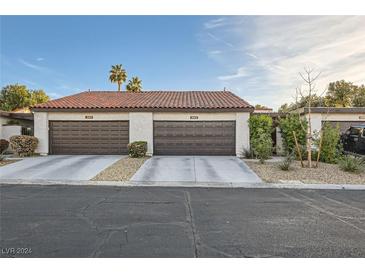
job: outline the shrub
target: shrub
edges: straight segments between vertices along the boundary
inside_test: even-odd
[[[259,134],[258,129],[262,129],[263,131],[269,135],[271,134],[272,130],[272,119],[270,116],[266,115],[252,115],[249,119],[250,139],[252,139],[257,138]]]
[[[8,141],[4,139],[0,139],[0,153],[2,153],[6,151],[9,146],[9,142]]]
[[[272,147],[272,140],[271,136],[272,128],[272,118],[267,115],[254,115],[249,118],[250,138],[250,143],[251,149],[250,153],[254,156],[258,157],[262,163],[272,155],[273,148]],[[251,155],[245,153],[246,157]]]
[[[340,169],[341,169],[348,172],[357,173],[361,171],[365,170],[365,158],[363,157],[359,157],[348,155],[344,155],[346,156],[341,157],[338,162]]]
[[[252,149],[251,148],[249,149],[244,148],[242,152],[241,151],[241,155],[247,159],[253,159],[254,157],[254,153]]]
[[[36,137],[32,136],[21,135],[18,135],[10,137],[10,143],[13,150],[20,156],[29,156],[33,154],[38,144],[38,140]]]
[[[287,155],[281,163],[279,163],[279,168],[284,171],[288,171],[289,170],[292,163],[294,159],[293,154],[287,154]]]
[[[279,119],[279,125],[283,142],[284,149],[286,153],[290,154],[294,152],[296,153],[295,141],[294,137],[293,132],[295,132],[299,146],[305,148],[306,144],[306,133],[308,125],[306,120],[300,118],[299,114],[290,114],[283,118]]]
[[[259,159],[261,164],[263,164],[265,160],[267,160],[272,154],[273,147],[272,146],[272,141],[271,136],[264,131],[263,129],[259,128],[257,132],[258,132],[258,136],[255,139],[251,140],[252,149],[254,153]]]
[[[143,157],[146,155],[147,149],[147,142],[145,141],[136,141],[129,144],[128,145],[128,153],[130,157],[135,158]]]
[[[336,163],[341,153],[340,134],[340,130],[338,124],[335,128],[330,124],[326,122],[323,127],[322,130],[322,142],[320,156],[320,161],[327,163]],[[320,139],[316,142],[319,147],[319,145]]]

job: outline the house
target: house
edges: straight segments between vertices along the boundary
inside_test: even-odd
[[[240,155],[244,149],[249,148],[249,134],[248,119],[254,108],[244,100],[229,91],[154,91],[135,93],[130,93],[110,91],[87,91],[47,102],[43,104],[37,105],[33,108],[35,128],[33,133],[39,140],[37,152],[43,154],[127,154],[127,144],[134,141],[147,141],[148,146],[147,153],[157,155]]]
[[[9,112],[0,110],[0,139],[4,139],[8,140],[11,136],[24,134],[31,135],[33,131],[33,114],[31,113],[13,112]]]
[[[312,130],[319,132],[324,122],[328,122],[335,126],[339,126],[341,133],[344,133],[350,126],[359,125],[365,125],[365,107],[311,107],[311,122]],[[299,109],[295,111],[308,120],[309,114],[308,116],[309,110],[307,107]]]

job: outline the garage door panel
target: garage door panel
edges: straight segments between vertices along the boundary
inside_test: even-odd
[[[50,153],[55,154],[127,154],[127,145],[129,141],[129,121],[50,121]]]
[[[200,121],[196,122],[168,121],[154,121],[154,154],[159,155],[235,155],[235,121]]]

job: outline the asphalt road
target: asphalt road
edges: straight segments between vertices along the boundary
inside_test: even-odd
[[[323,190],[236,189],[169,188],[143,187],[128,188],[93,186],[39,186],[1,185],[0,190],[1,221],[0,244],[2,257],[197,257],[365,257],[365,191]]]

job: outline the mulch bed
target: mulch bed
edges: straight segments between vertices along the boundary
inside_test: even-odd
[[[149,157],[137,158],[131,158],[127,157],[129,158],[124,158],[118,161],[112,165],[102,171],[91,180],[95,181],[129,181],[131,178]]]
[[[365,172],[357,173],[351,173],[343,171],[337,165],[333,164],[319,163],[319,168],[302,168],[299,161],[294,161],[290,170],[288,171],[282,171],[279,167],[279,163],[267,162],[265,164],[261,164],[255,161],[245,161],[246,164],[262,179],[267,182],[272,183],[279,183],[279,180],[295,181],[296,180],[302,181],[304,183],[317,183],[340,184],[365,184]]]

